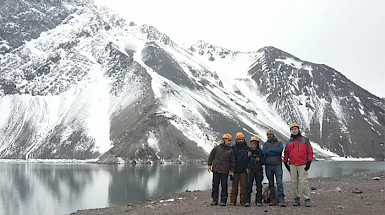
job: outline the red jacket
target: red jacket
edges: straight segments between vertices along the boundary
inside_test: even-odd
[[[289,162],[289,164],[298,165],[305,165],[307,161],[312,161],[313,159],[313,151],[308,137],[300,135],[298,138],[294,139],[290,138],[289,142],[285,148],[284,155],[284,163]]]

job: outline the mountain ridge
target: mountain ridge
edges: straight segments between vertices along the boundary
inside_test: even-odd
[[[299,122],[303,132],[311,138],[318,159],[337,157],[380,157],[384,155],[381,145],[385,131],[385,102],[356,85],[337,71],[325,65],[303,61],[288,53],[273,47],[265,47],[253,52],[234,51],[200,41],[186,49],[173,42],[171,38],[151,26],[144,25],[140,26],[122,19],[107,9],[99,9],[91,4],[78,4],[74,1],[64,1],[53,6],[67,9],[62,12],[68,16],[59,18],[57,26],[42,32],[39,37],[32,39],[26,34],[20,35],[17,41],[25,41],[21,46],[0,54],[0,110],[6,110],[0,119],[0,158],[42,158],[93,159],[98,158],[100,162],[140,162],[172,160],[205,160],[212,147],[219,142],[221,134],[242,131],[248,136],[257,135],[264,141],[266,129],[275,129],[278,138],[284,141],[289,138],[288,123]],[[0,31],[1,42],[8,45],[6,33]],[[4,5],[12,5],[13,1],[7,0]],[[33,25],[43,26],[47,21]],[[3,21],[13,23],[13,19]],[[370,143],[369,150],[365,141]]]

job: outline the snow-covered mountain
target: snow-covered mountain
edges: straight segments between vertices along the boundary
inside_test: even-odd
[[[51,1],[5,0],[0,3],[1,11],[6,11],[0,18],[6,27],[0,29],[0,158],[50,158],[83,159],[99,158],[100,162],[178,160],[207,159],[207,154],[220,140],[221,134],[242,131],[248,136],[256,135],[265,140],[266,129],[273,128],[281,140],[286,141],[289,136],[288,123],[297,122],[311,139],[318,158],[337,156],[365,157],[384,156],[384,150],[380,143],[384,143],[385,127],[385,102],[356,85],[332,68],[303,61],[274,47],[266,47],[254,52],[236,52],[200,41],[189,48],[183,48],[153,27],[125,21],[107,9],[97,7],[83,1]]]

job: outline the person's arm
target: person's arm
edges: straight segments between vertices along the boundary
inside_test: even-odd
[[[211,172],[212,170],[212,165],[216,152],[216,147],[214,147],[211,152],[209,156],[208,163],[208,172]]]
[[[310,163],[313,159],[313,152],[310,142],[311,141],[307,138],[306,137],[305,144],[306,142],[307,157],[307,161],[310,161]]]
[[[267,147],[267,145],[265,142],[262,148],[262,152],[265,156],[269,156],[274,155],[272,152],[271,153]]]
[[[262,152],[263,151],[259,151],[259,156],[258,154],[260,164],[263,165],[265,164],[265,158]]]
[[[235,166],[235,158],[234,151],[232,151],[231,154],[231,158],[230,171],[230,175],[234,176]]]
[[[289,172],[291,171],[290,167],[288,163],[289,158],[290,154],[290,149],[289,151],[290,147],[289,148],[290,144],[288,143],[285,148],[284,153],[284,164],[286,168],[288,171]]]
[[[283,149],[283,145],[282,142],[280,142],[277,148],[272,148],[267,150],[270,152],[274,155],[278,155],[282,153]]]
[[[306,142],[306,150],[307,156],[307,160],[305,168],[306,171],[308,171],[310,167],[310,165],[313,159],[313,151],[311,146],[310,143],[309,139],[306,136],[305,144]]]
[[[250,149],[247,154],[247,164],[248,168],[249,168],[251,160],[253,159],[251,159],[252,157],[252,153]]]
[[[285,148],[284,153],[284,163],[287,163],[289,161],[290,153],[289,147],[290,143],[288,143]]]

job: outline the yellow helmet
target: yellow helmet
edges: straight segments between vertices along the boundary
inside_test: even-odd
[[[292,123],[291,125],[290,123],[290,127],[289,125],[290,129],[294,127],[298,127],[298,130],[300,128],[298,124],[296,123]]]
[[[244,138],[244,134],[242,132],[238,132],[236,135],[236,139],[243,139]]]
[[[229,134],[224,134],[222,138],[223,139],[227,139],[232,140],[232,136]]]
[[[251,137],[250,141],[259,141],[258,137],[252,136],[254,137]]]

